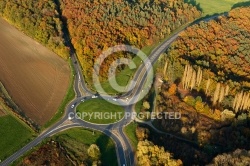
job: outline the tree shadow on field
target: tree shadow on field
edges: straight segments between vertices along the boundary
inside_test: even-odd
[[[203,10],[200,5],[200,3],[197,3],[196,0],[184,0],[184,2],[192,5],[196,7],[199,11],[203,12]]]
[[[103,166],[107,166],[115,162],[111,162],[114,160],[114,156],[112,154],[113,149],[115,151],[114,147],[109,147],[109,143],[110,139],[107,135],[103,134],[101,134],[96,141],[96,143],[100,149],[101,153],[101,157],[100,158],[102,162],[102,164]]]
[[[239,7],[245,7],[250,6],[250,1],[245,1],[247,2],[240,2],[235,4],[230,8],[233,9]]]
[[[186,132],[188,133],[183,134],[179,131],[174,131],[176,125],[171,123],[171,121],[167,121],[167,124],[164,128],[159,121],[155,124],[159,129],[173,135],[165,134],[160,134],[150,129],[150,133],[149,140],[154,142],[157,145],[162,146],[168,151],[173,154],[174,159],[181,159],[186,166],[199,165],[205,165],[211,163],[215,157],[219,154],[232,152],[237,149],[241,149],[250,150],[250,120],[248,119],[229,122],[224,123],[223,121],[219,126],[220,121],[216,121],[212,119],[203,117],[198,124],[204,123],[202,128],[197,129],[194,133]],[[180,131],[182,127],[188,128],[188,124],[181,124],[183,125],[178,126]],[[147,127],[146,125],[141,127]],[[212,123],[207,123],[210,121]],[[192,121],[192,123],[196,121]]]
[[[105,135],[103,134],[99,136],[96,142],[98,146],[99,146],[101,151],[105,151],[107,147],[109,140],[109,138]]]

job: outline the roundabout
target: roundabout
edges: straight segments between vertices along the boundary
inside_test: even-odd
[[[124,109],[122,106],[116,105],[113,104],[103,99],[99,98],[94,98],[91,100],[82,100],[80,104],[76,106],[76,116],[84,121],[97,124],[110,124],[115,123],[121,120],[124,116]]]
[[[144,64],[140,65],[135,74],[128,87],[128,91],[123,93],[119,98],[106,95],[102,95],[102,99],[94,94],[97,93],[89,90],[85,83],[83,75],[81,74],[82,70],[72,45],[70,49],[72,50],[70,57],[73,63],[73,67],[76,72],[75,73],[74,90],[76,94],[75,99],[69,103],[65,110],[65,113],[61,120],[45,130],[41,132],[39,136],[33,139],[32,141],[0,163],[1,166],[10,165],[14,161],[44,140],[44,139],[64,130],[77,127],[80,127],[102,132],[113,140],[115,144],[118,163],[118,165],[125,166],[133,166],[136,164],[134,152],[128,139],[123,130],[124,127],[134,121],[133,115],[134,111],[134,105],[140,98],[140,94],[145,92],[144,85],[147,80],[147,71],[151,71],[152,65],[150,64],[155,64],[160,55],[166,50],[173,41],[177,38],[179,33],[183,31],[184,27],[163,42],[151,52]],[[94,118],[89,117],[97,111],[106,113],[113,110],[122,116],[118,119],[114,117],[115,121],[94,121]],[[104,107],[102,103],[104,99],[111,105]],[[208,21],[218,16],[213,16],[202,20],[204,21]],[[87,116],[82,119],[78,116],[83,115]],[[67,36],[68,41],[71,39]],[[192,24],[198,23],[197,21]]]

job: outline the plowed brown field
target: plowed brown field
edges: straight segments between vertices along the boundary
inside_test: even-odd
[[[66,94],[67,89],[69,85],[70,75],[70,69],[68,63],[54,53],[35,41],[25,35],[10,25],[2,19],[0,19],[0,80],[8,91],[13,100],[24,112],[30,118],[40,125],[42,125],[54,115],[63,99]]]

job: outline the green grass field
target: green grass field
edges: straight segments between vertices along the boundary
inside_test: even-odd
[[[0,160],[2,160],[9,156],[26,144],[31,140],[33,133],[30,129],[20,122],[17,119],[10,115],[8,115],[0,117]]]
[[[131,143],[131,146],[132,144],[134,150],[138,149],[137,148],[138,140],[135,133],[136,131],[137,124],[132,122],[133,123],[131,123],[124,128],[124,130]]]
[[[117,160],[115,146],[113,141],[107,136],[100,132],[96,131],[94,131],[94,135],[92,130],[88,130],[80,128],[72,128],[74,129],[67,130],[60,133],[54,136],[58,141],[65,139],[67,140],[70,139],[76,140],[76,142],[80,142],[88,146],[89,146],[92,144],[97,144],[100,149],[101,153],[101,160],[103,165],[115,166],[118,165]]]
[[[113,123],[123,118],[124,114],[124,110],[121,106],[115,105],[103,99],[92,99],[94,100],[90,100],[80,103],[76,109],[79,114],[80,114],[82,119],[86,121],[88,121],[92,123],[103,124]],[[99,115],[95,113],[100,113],[100,117]],[[115,116],[110,116],[113,115]],[[92,113],[92,117],[91,115]]]
[[[190,0],[196,2],[196,4],[199,4],[201,9],[202,9],[203,15],[204,16],[208,15],[212,15],[218,13],[218,14],[221,13],[229,11],[234,5],[239,3],[242,2],[250,2],[249,0]]]

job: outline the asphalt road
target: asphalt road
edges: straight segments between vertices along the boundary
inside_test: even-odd
[[[5,166],[10,164],[31,149],[40,143],[44,139],[61,131],[74,127],[82,127],[91,129],[99,131],[105,134],[111,138],[114,142],[116,147],[116,151],[119,165],[134,166],[134,155],[133,150],[127,138],[123,132],[122,128],[131,121],[130,117],[124,118],[118,122],[113,124],[109,124],[101,125],[89,123],[77,118],[75,110],[78,104],[80,104],[82,99],[87,100],[92,99],[94,92],[90,91],[87,87],[84,81],[79,63],[77,59],[75,54],[72,54],[71,58],[75,70],[75,74],[74,89],[76,93],[77,98],[76,98],[67,105],[66,111],[64,117],[58,122],[51,127],[44,131],[36,138],[19,150],[5,160],[0,163],[1,166]],[[84,90],[86,94],[91,96],[81,96],[80,87]],[[125,107],[125,112],[129,112],[133,110],[129,107]],[[69,115],[73,117],[69,119]],[[64,124],[68,121],[72,122]],[[72,104],[74,106],[72,109]],[[112,100],[113,98],[109,99]]]
[[[133,77],[133,78],[130,82],[129,86],[127,86],[127,89],[133,89],[130,91],[128,91],[121,96],[122,98],[126,98],[129,97],[130,99],[130,103],[134,103],[135,101],[135,96],[138,96],[141,92],[143,89],[144,84],[147,78],[147,71],[151,70],[153,66],[156,62],[162,53],[164,53],[168,48],[171,44],[173,42],[178,38],[179,33],[183,32],[187,27],[200,23],[202,21],[207,22],[218,17],[218,16],[225,15],[227,14],[225,12],[224,14],[216,15],[206,18],[197,20],[197,21],[192,22],[189,26],[183,28],[176,32],[169,38],[163,42],[157,47],[153,50],[152,51],[148,57],[147,61],[146,61],[140,65]],[[151,65],[147,65],[147,62],[151,63]],[[134,88],[130,88],[133,87],[134,85]]]
[[[121,120],[116,123],[110,124],[101,125],[89,123],[85,121],[75,118],[75,109],[82,99],[88,100],[92,98],[91,96],[95,94],[95,93],[88,89],[85,82],[82,74],[82,70],[80,66],[72,45],[71,43],[71,58],[75,72],[74,89],[77,97],[72,101],[68,105],[64,117],[58,122],[46,130],[42,132],[39,136],[13,154],[5,160],[0,163],[1,166],[5,166],[10,164],[31,149],[40,143],[44,139],[59,132],[70,128],[77,127],[82,127],[91,129],[99,131],[105,134],[111,138],[114,142],[116,147],[116,151],[119,165],[134,166],[135,164],[134,152],[130,143],[123,131],[123,127],[133,121],[133,117],[129,116],[125,117]],[[151,65],[142,64],[138,69],[133,78],[132,83],[136,84],[134,89],[122,95],[122,98],[118,99],[118,102],[125,102],[124,98],[128,98],[127,104],[124,108],[126,113],[131,113],[128,115],[132,115],[133,107],[130,103],[134,103],[134,101],[137,101],[144,86],[147,76],[146,71],[150,69]],[[153,50],[149,56],[147,61],[151,63],[152,65],[156,62],[158,58],[170,45],[178,36],[179,33],[184,30],[184,28],[165,41],[159,46]],[[82,88],[87,96],[82,96],[80,88]],[[208,21],[218,16],[214,16],[209,18],[204,19],[204,21]],[[69,115],[74,118],[69,119]],[[130,84],[129,87],[135,86]],[[74,108],[71,107],[74,105]],[[65,123],[70,122],[71,123]]]

